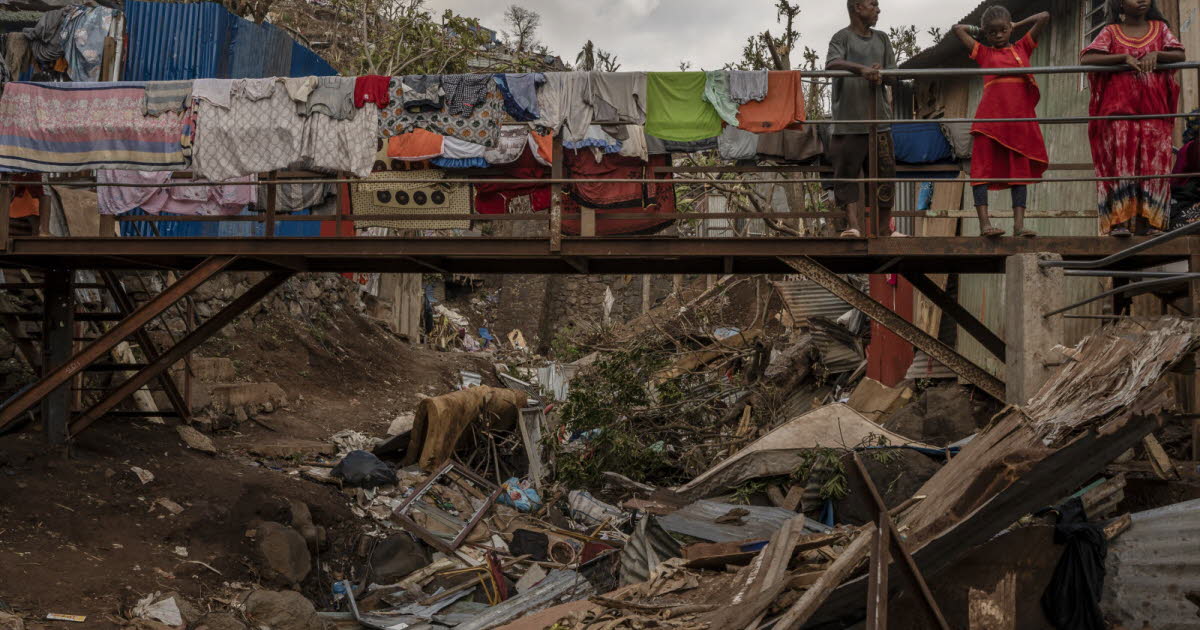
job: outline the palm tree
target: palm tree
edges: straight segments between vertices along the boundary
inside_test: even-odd
[[[586,71],[590,71],[595,69],[596,62],[595,49],[593,42],[589,39],[583,46],[576,59],[576,64],[579,70]]]

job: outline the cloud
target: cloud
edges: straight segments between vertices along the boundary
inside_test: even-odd
[[[677,69],[680,61],[690,61],[694,69],[716,69],[739,60],[747,37],[769,30],[777,34],[781,26],[776,21],[775,0],[540,0],[516,0],[516,4],[540,13],[542,22],[538,37],[555,54],[571,64],[586,40],[592,40],[596,46],[617,54],[623,70],[663,71]],[[923,33],[930,27],[946,28],[975,7],[978,0],[882,0],[880,29],[886,31],[888,27],[916,24],[925,44],[931,43]],[[801,35],[792,63],[801,63],[799,51],[808,46],[824,56],[828,41],[835,32],[849,24],[841,0],[820,3],[802,0],[797,25]],[[429,0],[428,5],[437,13],[446,8],[479,19],[483,25],[498,31],[504,31],[503,13],[512,0],[485,3],[478,0]]]

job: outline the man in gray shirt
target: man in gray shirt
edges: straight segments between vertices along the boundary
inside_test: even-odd
[[[862,78],[837,78],[833,80],[832,99],[832,113],[835,120],[891,119],[891,109],[880,86],[884,82],[879,70],[896,68],[895,54],[888,37],[874,28],[880,13],[878,0],[848,0],[850,25],[835,34],[830,41],[826,66],[826,70],[846,70]],[[837,123],[833,127],[828,153],[834,169],[834,179],[855,178],[870,172],[869,157],[869,124]],[[860,237],[862,233],[857,214],[849,207],[860,200],[860,185],[856,183],[838,183],[833,186],[836,203],[846,213],[848,228],[840,234],[844,237]],[[880,178],[893,178],[895,174],[894,152],[890,126],[881,124],[878,128],[878,172]],[[877,186],[876,208],[871,211],[879,213],[882,235],[905,236],[891,231],[890,223],[895,187],[893,183],[882,183]],[[876,98],[876,116],[870,116],[870,98]]]

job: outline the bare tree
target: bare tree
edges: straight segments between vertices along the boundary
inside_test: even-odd
[[[508,7],[504,16],[508,29],[504,32],[505,44],[518,54],[534,50],[542,46],[537,39],[537,34],[541,21],[540,15],[536,12],[514,4]]]
[[[583,71],[599,70],[605,72],[616,72],[620,67],[617,56],[594,45],[593,41],[587,40],[576,57],[576,66],[578,70]]]
[[[362,74],[379,74],[392,76],[406,74],[442,74],[467,71],[467,60],[476,54],[486,42],[486,37],[477,20],[460,16],[447,9],[437,21],[425,8],[425,0],[332,0],[341,22],[352,27],[345,32],[337,34],[342,45],[347,47],[347,59],[339,65],[347,72]]]

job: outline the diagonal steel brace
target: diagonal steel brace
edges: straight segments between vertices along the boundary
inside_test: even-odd
[[[0,430],[23,413],[84,369],[104,356],[122,341],[142,328],[154,318],[233,262],[236,256],[215,256],[207,259],[160,293],[136,309],[113,327],[38,381],[11,398],[0,409]]]

